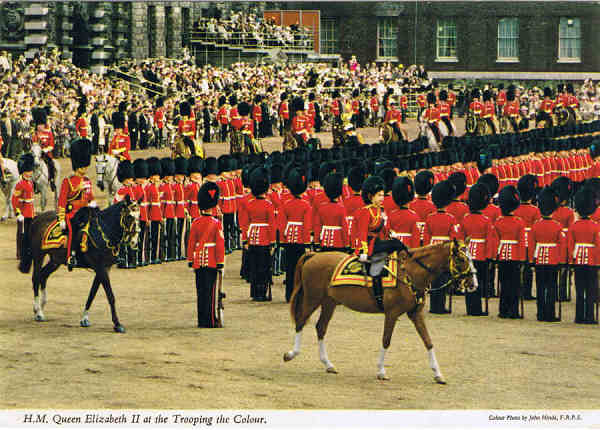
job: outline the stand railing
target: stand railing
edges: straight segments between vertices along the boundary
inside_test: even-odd
[[[200,30],[191,30],[189,39],[191,43],[209,43],[226,46],[234,48],[253,49],[266,49],[279,48],[283,50],[309,51],[314,51],[314,40],[312,30],[304,30],[292,33],[292,37],[289,38],[269,32],[269,33],[233,31],[229,32],[210,31],[204,29]]]

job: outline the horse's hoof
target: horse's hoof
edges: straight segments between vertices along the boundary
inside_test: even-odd
[[[338,372],[335,368],[335,367],[331,366],[333,367],[328,367],[326,370],[327,373],[336,374],[338,374]]]
[[[90,321],[87,319],[82,319],[80,322],[80,326],[83,327],[90,327],[91,325]]]
[[[46,320],[46,318],[44,316],[40,315],[35,315],[34,320],[38,322],[45,322]]]
[[[384,374],[377,374],[377,380],[383,381],[387,381],[391,379]]]
[[[126,332],[125,328],[121,325],[118,325],[114,327],[114,331],[117,333],[124,333]]]
[[[435,376],[434,379],[437,384],[445,385],[446,383],[442,376]]]
[[[291,361],[294,357],[293,353],[287,352],[283,354],[283,358],[284,362],[286,362]]]

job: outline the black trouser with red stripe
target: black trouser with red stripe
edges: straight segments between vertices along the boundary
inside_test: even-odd
[[[197,307],[198,327],[209,328],[219,327],[217,316],[217,287],[216,283],[217,275],[217,270],[213,268],[199,268],[195,270],[195,280],[197,296]]]
[[[521,262],[517,261],[499,261],[498,266],[498,273],[500,288],[499,316],[502,318],[520,318],[519,311],[519,300],[521,292],[520,266]]]
[[[538,321],[556,321],[555,306],[558,293],[558,267],[555,265],[539,265],[535,267],[536,275],[537,317]]]
[[[575,270],[576,308],[575,323],[582,323],[584,324],[597,323],[594,313],[594,309],[598,296],[598,280],[597,267],[593,266],[576,265]]]
[[[486,292],[482,294],[483,290],[487,288],[488,276],[488,265],[487,261],[473,260],[474,265],[477,272],[478,287],[473,293],[465,292],[465,302],[467,315],[478,316],[482,314],[482,295],[489,294]]]
[[[289,302],[291,297],[294,285],[294,279],[296,266],[298,261],[305,252],[305,245],[301,244],[284,244],[286,269],[285,271],[286,275],[285,282],[285,294],[286,302]]]
[[[223,213],[223,229],[225,244],[225,251],[227,255],[233,250],[234,246],[235,224],[234,215],[236,215],[233,212],[229,213]]]

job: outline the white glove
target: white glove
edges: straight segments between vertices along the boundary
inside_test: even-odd
[[[63,219],[63,221],[60,221],[60,226],[61,230],[64,230],[62,231],[66,230],[66,223]]]
[[[23,222],[24,220],[24,216],[21,214],[19,214],[16,219],[17,219],[18,222]]]
[[[88,205],[88,207],[93,208],[97,208],[98,206],[96,201],[94,200],[92,200]]]
[[[368,261],[368,255],[363,253],[362,253],[360,254],[359,255],[359,261],[364,263]]]

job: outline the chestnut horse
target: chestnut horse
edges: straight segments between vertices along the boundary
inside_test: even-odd
[[[377,379],[386,380],[384,361],[389,346],[396,321],[399,316],[406,313],[415,326],[428,351],[430,364],[436,382],[441,384],[445,382],[436,359],[431,339],[425,324],[424,313],[424,297],[432,282],[442,273],[450,272],[451,280],[441,288],[451,284],[460,289],[472,292],[477,288],[476,272],[468,251],[468,238],[466,243],[455,240],[401,252],[398,258],[399,270],[396,281],[396,288],[384,288],[384,310],[385,318],[382,347],[379,357]],[[294,282],[294,288],[291,299],[291,314],[296,330],[294,348],[283,356],[284,361],[289,361],[299,354],[302,330],[308,319],[317,308],[321,306],[321,313],[316,326],[319,347],[320,361],[325,365],[327,373],[337,373],[336,367],[328,360],[324,339],[329,322],[337,305],[342,304],[355,311],[370,313],[381,313],[369,288],[354,286],[330,286],[331,279],[337,266],[348,255],[340,252],[325,252],[316,254],[305,254],[297,263]]]

